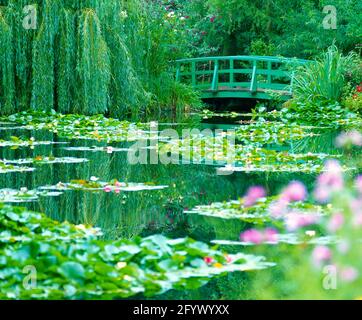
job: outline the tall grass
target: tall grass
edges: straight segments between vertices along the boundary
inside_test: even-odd
[[[297,72],[293,86],[293,90],[296,97],[300,102],[325,103],[332,103],[339,102],[342,96],[343,90],[346,84],[345,75],[353,63],[355,57],[352,53],[344,57],[334,44],[328,50],[324,53],[314,62],[309,63],[304,66]]]

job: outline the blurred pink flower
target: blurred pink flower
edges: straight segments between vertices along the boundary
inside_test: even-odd
[[[244,232],[240,235],[240,240],[243,242],[251,243],[256,244],[260,244],[262,243],[264,238],[262,233],[259,231],[255,229],[251,229]]]
[[[362,226],[362,214],[358,214],[354,215],[352,223],[353,223],[353,226],[358,228]]]
[[[356,178],[355,183],[356,188],[358,191],[362,196],[362,175],[360,175]]]
[[[213,23],[215,21],[216,17],[215,16],[211,16],[213,17],[210,17],[210,22]]]
[[[352,282],[356,280],[359,276],[359,273],[357,269],[353,267],[349,266],[350,267],[343,268],[340,272],[341,281],[342,280],[345,282]]]
[[[352,130],[354,131],[346,132],[345,132],[339,135],[336,140],[336,146],[339,147],[346,147],[352,145],[361,147],[362,145],[362,134],[358,131],[356,130]]]
[[[331,259],[332,255],[331,251],[328,247],[324,246],[318,246],[313,250],[312,257],[312,258],[315,264],[316,265],[318,266],[324,262],[328,261]]]
[[[342,189],[344,185],[343,174],[342,175],[343,171],[338,161],[334,160],[330,160],[326,162],[325,167],[325,172],[318,177],[317,182],[320,185],[326,186],[330,187],[333,191],[338,191]]]
[[[319,221],[320,217],[314,214],[307,214],[295,212],[291,212],[285,216],[285,224],[288,231],[295,231],[301,228],[311,225],[315,224]]]
[[[327,202],[330,198],[333,192],[341,191],[344,186],[343,171],[341,166],[338,161],[334,160],[328,160],[325,165],[325,172],[320,175],[317,179],[317,183],[316,187],[314,191],[314,196],[316,200],[323,203]]]
[[[337,213],[333,215],[329,221],[328,226],[327,226],[329,231],[331,232],[335,232],[339,230],[343,225],[345,221],[344,216],[342,213]]]
[[[110,193],[112,191],[112,187],[108,185],[106,186],[105,186],[103,190],[108,193]]]
[[[314,191],[314,195],[313,193],[315,200],[316,200],[321,203],[326,203],[329,201],[331,194],[329,188],[322,186],[317,186],[317,187]]]
[[[264,233],[264,239],[266,242],[277,243],[278,241],[278,231],[272,228],[267,228]]]
[[[288,206],[288,202],[282,199],[277,200],[279,201],[274,202],[270,205],[269,210],[270,213],[273,218],[279,218],[283,216],[287,211]]]
[[[355,199],[351,200],[350,204],[350,208],[354,215],[358,215],[361,214],[362,216],[362,198],[358,198],[360,199]]]
[[[350,242],[346,240],[342,240],[337,244],[337,248],[338,252],[342,254],[346,254],[350,249]]]
[[[247,207],[253,206],[259,199],[264,197],[266,196],[266,192],[264,188],[260,186],[256,186],[249,188],[249,189],[244,199],[244,206]]]
[[[278,241],[278,231],[272,228],[268,228],[263,231],[261,231],[254,229],[250,229],[244,232],[240,235],[240,240],[243,242],[256,244],[260,244],[264,242],[273,243],[277,243]]]
[[[305,200],[307,196],[307,192],[306,188],[303,183],[302,183],[298,181],[292,181],[286,188],[283,192],[282,195],[282,199],[283,199],[289,202],[296,202]]]

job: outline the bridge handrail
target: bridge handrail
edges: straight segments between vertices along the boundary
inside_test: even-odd
[[[310,62],[309,60],[294,58],[283,57],[261,56],[247,56],[239,55],[237,56],[225,56],[203,57],[193,58],[177,59],[175,63],[199,62],[204,61],[210,61],[231,60],[253,61],[268,62],[274,62],[279,63],[290,62],[294,62],[294,61],[298,63],[303,64]]]
[[[237,56],[228,56],[204,57],[180,59],[176,60],[176,80],[181,82],[181,78],[187,76],[191,76],[191,83],[194,88],[200,88],[205,86],[204,79],[201,85],[199,84],[196,77],[210,75],[211,77],[210,86],[208,90],[215,92],[218,90],[219,80],[219,74],[230,74],[230,80],[227,84],[222,83],[228,87],[243,86],[247,85],[249,88],[249,92],[254,95],[258,91],[259,85],[257,76],[261,74],[267,77],[268,90],[276,86],[280,89],[277,90],[287,91],[292,95],[292,86],[294,79],[294,71],[291,72],[284,70],[273,69],[272,63],[284,64],[301,65],[311,62],[307,60],[295,58],[289,58],[278,56],[274,57],[270,56],[246,56],[241,55]],[[239,73],[248,74],[251,76],[250,82],[235,82],[234,79],[235,74],[241,74]],[[197,64],[201,62],[213,62],[214,64],[213,70],[197,70]],[[272,81],[272,77],[285,77],[290,78],[290,85],[288,86],[281,83],[276,83]],[[248,68],[235,68],[235,63],[236,61],[250,62],[253,64]],[[225,69],[220,69],[220,62],[229,62],[230,64],[229,68]],[[267,62],[267,68],[258,68],[258,62]],[[191,69],[185,72],[181,69],[181,65],[190,65]]]

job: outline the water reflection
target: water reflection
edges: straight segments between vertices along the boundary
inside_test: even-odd
[[[27,147],[22,148],[0,147],[0,159],[17,159],[34,158],[38,156],[73,157],[89,159],[89,162],[72,164],[68,163],[32,165],[37,169],[33,172],[0,174],[0,188],[19,189],[25,187],[31,190],[47,185],[54,185],[60,182],[69,182],[75,179],[89,180],[94,175],[102,181],[110,181],[116,179],[122,182],[144,183],[151,182],[157,185],[169,185],[168,189],[158,190],[116,193],[76,191],[68,191],[57,197],[41,197],[39,202],[20,204],[34,210],[45,212],[48,216],[61,221],[66,220],[78,224],[90,224],[103,228],[106,238],[132,237],[136,235],[148,235],[156,233],[163,233],[173,237],[190,235],[195,238],[205,241],[215,239],[222,239],[223,235],[238,234],[243,226],[239,224],[232,224],[217,220],[191,217],[183,211],[198,205],[235,199],[242,195],[250,185],[260,184],[265,186],[270,194],[276,194],[285,183],[292,179],[300,179],[309,185],[313,179],[312,175],[289,173],[239,173],[228,176],[218,176],[213,166],[191,164],[187,165],[130,165],[125,151],[130,147],[131,143],[115,143],[111,145],[115,152],[108,152],[107,144],[91,140],[65,140],[45,131],[31,131],[15,129],[7,125],[1,125],[7,130],[0,130],[0,139],[9,140],[12,135],[28,139],[32,137],[39,141],[67,142],[67,145],[39,145],[32,149]],[[185,128],[185,124],[173,124],[172,127],[180,130]],[[320,140],[316,140],[321,152],[323,148]],[[295,149],[303,148],[302,142]],[[308,138],[309,145],[314,138]],[[204,126],[199,124],[200,130]],[[334,139],[327,136],[327,140]],[[170,126],[165,123],[163,127]]]

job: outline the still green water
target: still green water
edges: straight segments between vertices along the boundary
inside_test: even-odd
[[[98,192],[68,191],[57,197],[44,197],[38,202],[20,204],[34,210],[46,213],[49,217],[61,221],[65,220],[77,224],[89,224],[102,228],[105,237],[109,239],[130,238],[137,235],[144,236],[161,233],[174,238],[187,236],[206,242],[212,240],[238,240],[239,234],[246,226],[236,221],[228,221],[185,214],[183,211],[198,205],[235,199],[242,196],[250,185],[264,185],[270,194],[276,194],[288,181],[298,179],[310,186],[314,178],[312,175],[289,173],[236,173],[227,176],[217,175],[215,166],[199,165],[129,165],[126,152],[102,152],[65,150],[65,148],[76,147],[108,146],[106,143],[88,140],[69,140],[61,139],[49,132],[7,129],[5,124],[0,131],[0,139],[8,140],[12,136],[32,137],[40,141],[68,142],[67,145],[36,146],[33,150],[29,148],[12,149],[7,147],[0,148],[0,159],[14,159],[33,158],[39,156],[71,157],[88,158],[89,162],[74,164],[35,165],[35,172],[0,174],[0,189],[6,188],[17,189],[25,187],[30,190],[47,185],[54,185],[60,182],[68,182],[75,179],[89,180],[94,175],[102,181],[115,180],[140,183],[150,182],[156,185],[168,185],[168,189],[160,190],[113,193]],[[233,274],[223,278],[211,281],[208,285],[196,291],[184,292],[171,292],[157,298],[199,298],[207,299],[226,298],[233,299],[248,298],[248,293],[244,291],[248,281],[248,274]],[[314,138],[314,151],[333,152],[334,133]],[[211,120],[208,124],[193,121],[193,126],[200,128],[230,128],[230,123],[215,123]],[[111,145],[116,148],[127,148],[133,143],[115,143]],[[163,126],[182,129],[185,125],[170,124]],[[305,141],[310,151],[312,140]],[[303,140],[297,147],[303,150]]]

